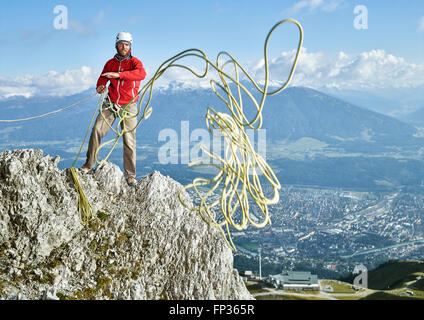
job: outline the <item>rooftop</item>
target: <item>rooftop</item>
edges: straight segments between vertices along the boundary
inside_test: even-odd
[[[272,278],[281,282],[281,284],[303,284],[307,285],[318,284],[318,280],[317,275],[311,274],[311,272],[295,271],[284,271],[280,274],[274,275],[269,276]]]

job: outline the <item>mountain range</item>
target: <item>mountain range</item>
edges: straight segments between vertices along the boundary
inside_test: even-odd
[[[419,186],[424,178],[422,153],[424,149],[424,138],[419,127],[405,121],[355,105],[325,93],[305,87],[289,87],[281,93],[266,98],[261,129],[266,129],[266,157],[284,183],[360,188]],[[205,120],[206,109],[210,106],[218,111],[229,113],[225,105],[210,89],[182,89],[171,87],[155,91],[152,97],[151,105],[153,112],[149,119],[143,121],[137,131],[138,169],[142,173],[157,169],[176,178],[189,179],[196,173],[184,164],[161,164],[158,160],[158,149],[166,143],[157,139],[162,129],[171,129],[181,138],[182,121],[188,121],[190,134],[196,129],[206,129]],[[78,106],[41,119],[14,123],[0,123],[0,151],[5,149],[41,147],[48,153],[60,155],[62,168],[70,165],[76,155],[88,126],[98,98],[94,97]],[[68,105],[89,95],[94,91],[90,90],[76,95],[65,97],[40,97],[30,98],[16,97],[1,101],[2,119],[13,119],[37,115]],[[245,94],[242,95],[245,114],[251,119],[256,111]],[[110,159],[122,166],[122,151],[115,151]],[[250,86],[246,85],[256,98],[260,100],[260,95]],[[112,133],[104,139],[114,138]]]

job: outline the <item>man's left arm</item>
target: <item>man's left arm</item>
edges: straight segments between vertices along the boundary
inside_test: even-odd
[[[134,59],[134,69],[126,71],[121,71],[120,74],[119,78],[125,80],[137,81],[144,80],[146,76],[146,72],[141,61],[137,59]]]

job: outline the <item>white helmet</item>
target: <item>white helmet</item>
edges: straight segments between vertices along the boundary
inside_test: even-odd
[[[119,32],[116,37],[116,40],[115,44],[118,44],[118,42],[123,41],[129,42],[131,45],[133,41],[132,36],[130,33],[126,32]]]

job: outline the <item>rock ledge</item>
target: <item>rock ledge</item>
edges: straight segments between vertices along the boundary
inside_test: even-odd
[[[136,187],[131,188],[126,185],[123,174],[117,165],[107,162],[90,175],[80,176],[80,182],[97,216],[87,227],[83,227],[78,216],[78,199],[69,170],[58,170],[59,157],[43,156],[42,150],[26,149],[0,152],[0,299],[7,299],[253,299],[233,266],[233,255],[216,229],[210,227],[199,217],[182,206],[177,196],[182,184],[155,171],[137,182]],[[185,193],[186,202],[191,203],[189,196]]]

